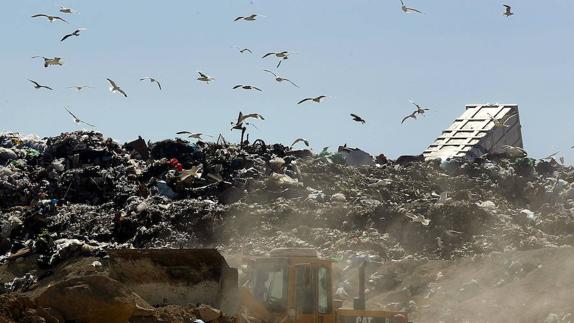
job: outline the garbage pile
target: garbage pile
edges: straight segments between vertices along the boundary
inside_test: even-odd
[[[412,257],[419,259],[447,259],[506,250],[524,250],[574,244],[574,169],[553,159],[541,160],[499,154],[491,159],[478,159],[471,163],[459,159],[426,161],[418,156],[404,156],[393,162],[382,155],[374,158],[359,150],[340,146],[339,152],[314,154],[308,150],[294,150],[280,144],[269,145],[260,140],[242,146],[223,143],[189,142],[178,138],[151,143],[140,138],[123,146],[97,132],[78,131],[44,139],[5,133],[0,136],[0,262],[6,264],[22,258],[31,259],[41,269],[53,268],[67,259],[86,256],[104,257],[106,248],[151,248],[216,247],[231,253],[261,255],[276,247],[310,247],[318,249],[323,256],[350,262],[359,257],[368,257],[382,261]],[[3,291],[18,290],[11,287]]]

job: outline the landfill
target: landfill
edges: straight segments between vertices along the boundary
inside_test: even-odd
[[[374,157],[358,149],[342,146],[337,151],[316,153],[258,140],[241,145],[170,139],[151,143],[141,138],[123,145],[97,132],[77,131],[46,138],[9,133],[0,134],[0,322],[63,322],[72,318],[79,322],[103,322],[114,316],[118,322],[193,322],[201,318],[200,307],[148,304],[101,274],[107,270],[107,248],[216,248],[231,257],[247,258],[262,255],[277,247],[313,248],[338,263],[340,280],[336,294],[349,303],[355,290],[347,277],[356,262],[369,259],[368,297],[370,307],[407,311],[414,322],[459,322],[507,303],[521,315],[517,322],[573,322],[574,298],[563,291],[574,287],[572,279],[562,273],[574,268],[574,169],[552,158],[539,160],[520,155],[499,153],[469,161],[463,159],[425,160],[420,156],[403,156],[394,161],[382,155]],[[79,313],[58,304],[71,298],[61,291],[77,286],[105,289],[115,301],[86,296],[85,302],[94,302],[97,313]],[[560,284],[550,281],[531,293],[545,295],[548,304],[538,304],[535,314],[518,310],[535,304],[531,296],[514,305],[503,293],[523,294],[524,290],[518,287],[547,269],[549,274],[535,278],[539,283],[549,276],[564,277]],[[507,317],[498,316],[475,321],[504,321]],[[218,320],[225,323],[224,314],[218,313]]]

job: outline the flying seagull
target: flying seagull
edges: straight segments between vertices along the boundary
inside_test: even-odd
[[[290,147],[292,147],[297,144],[297,143],[302,142],[306,145],[305,146],[309,147],[309,141],[303,138],[299,138],[297,139],[292,143]]]
[[[195,133],[187,131],[180,131],[175,134],[183,134],[188,135],[189,138],[195,138],[193,139],[204,140],[200,137],[204,134],[200,133]],[[206,135],[206,136],[211,137],[213,136],[210,136]]]
[[[277,69],[280,66],[283,60],[287,60],[288,58],[292,53],[291,53],[287,51],[281,51],[279,52],[270,52],[261,57],[264,58],[265,58],[269,56],[274,55],[280,59],[277,65]]]
[[[70,14],[78,12],[74,9],[68,7],[62,6],[60,6],[60,7],[59,11],[63,13]]]
[[[67,34],[61,39],[61,43],[62,42],[68,38],[74,36],[80,36],[80,32],[83,31],[88,30],[85,28],[78,28],[73,32],[69,34]]]
[[[307,101],[311,101],[315,103],[320,103],[327,97],[323,95],[322,95],[314,98],[306,98],[298,102],[297,104],[299,104],[303,103]]]
[[[74,90],[81,91],[88,88],[93,88],[93,87],[85,85],[78,85],[74,86],[67,87],[69,88],[76,89]]]
[[[414,12],[423,14],[422,13],[422,12],[416,9],[407,7],[403,1],[404,0],[400,0],[401,2],[402,7],[402,11],[406,13],[410,13]]]
[[[425,112],[430,110],[431,109],[425,108],[416,103],[412,101],[409,101],[417,108],[416,113],[423,115],[424,115]]]
[[[27,80],[35,85],[34,86],[35,89],[39,89],[44,88],[49,90],[53,90],[54,89],[48,86],[41,85],[37,82],[29,79]]]
[[[365,124],[366,121],[362,118],[359,116],[355,114],[351,113],[350,115],[354,121],[358,122],[362,122],[360,123]]]
[[[257,119],[264,120],[264,117],[261,115],[257,113],[245,114],[247,115],[242,114],[242,112],[239,112],[238,118],[233,127],[231,128],[234,129],[241,129],[243,128],[243,124],[247,119],[252,118]],[[245,123],[248,125],[249,125],[249,123]]]
[[[65,106],[66,111],[73,117],[75,123],[77,124],[82,123],[87,125],[91,127],[95,127],[97,126],[88,123],[84,121],[83,121],[76,116],[66,107]]]
[[[407,119],[412,118],[416,120],[417,110],[415,110],[415,111],[408,115],[402,119],[401,124],[403,124]]]
[[[265,17],[260,15],[254,14],[252,14],[248,16],[240,16],[234,19],[234,21],[244,20],[247,21],[255,21],[257,17]]]
[[[155,79],[151,77],[142,77],[144,78],[140,78],[140,81],[148,80],[152,83],[156,83],[157,84],[159,89],[162,90],[162,88],[160,82]]]
[[[61,58],[59,57],[50,58],[42,57],[44,61],[44,67],[46,67],[46,68],[50,65],[57,65],[62,66]],[[38,58],[42,56],[40,56],[34,56],[31,58]]]
[[[112,80],[108,78],[107,79],[107,80],[110,85],[109,89],[110,89],[111,92],[113,92],[121,94],[125,97],[127,97],[127,94]]]
[[[511,6],[504,4],[505,10],[503,14],[504,16],[509,17],[515,14],[510,10],[512,9]]]
[[[215,78],[209,76],[201,72],[198,72],[200,76],[197,79],[197,80],[205,82],[209,84],[209,82],[215,80]]]
[[[65,19],[61,18],[62,17],[48,15],[44,14],[37,14],[30,17],[33,17],[31,18],[41,17],[45,17],[51,22],[55,21],[53,20],[58,20],[62,21],[66,23],[68,23]]]
[[[510,126],[506,124],[510,119],[516,116],[516,114],[514,114],[508,117],[506,120],[502,121],[499,119],[494,118],[493,116],[487,113],[487,114],[492,122],[494,123],[494,128],[507,128]]]
[[[247,52],[251,54],[253,54],[253,52],[248,48],[244,48],[239,50],[241,52],[239,53],[243,53]]]
[[[274,76],[276,81],[279,82],[286,81],[290,83],[296,87],[299,88],[299,86],[298,86],[294,83],[288,79],[283,77],[279,76],[273,72],[269,70],[265,69],[264,71],[269,73],[273,75]]]
[[[262,92],[262,90],[257,87],[249,85],[237,85],[233,87],[233,89],[237,89],[239,88],[247,90],[256,90]]]

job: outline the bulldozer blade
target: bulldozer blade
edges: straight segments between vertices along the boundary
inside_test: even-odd
[[[207,304],[220,309],[225,313],[231,315],[237,314],[239,306],[238,271],[234,268],[230,268],[223,256],[215,249],[116,249],[107,251],[110,257],[110,276],[126,285],[149,303],[155,305],[169,305]]]

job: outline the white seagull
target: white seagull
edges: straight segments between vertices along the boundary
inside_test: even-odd
[[[75,123],[77,124],[82,123],[87,125],[91,127],[95,127],[97,126],[88,123],[84,121],[83,121],[76,116],[66,107],[65,106],[66,111],[73,117]]]
[[[248,16],[240,16],[234,19],[234,21],[244,20],[247,21],[255,21],[257,17],[265,17],[260,15],[254,14],[252,14]]]
[[[193,139],[204,140],[200,137],[204,134],[200,133],[195,133],[187,131],[180,131],[175,134],[183,134],[188,135],[189,138],[195,138]],[[213,136],[206,135],[206,136],[211,137]]]
[[[140,78],[140,81],[148,80],[152,83],[156,83],[157,84],[159,89],[162,90],[162,88],[160,82],[155,79],[151,77],[142,77],[144,78]]]
[[[27,80],[34,84],[34,88],[37,89],[39,89],[44,88],[49,90],[53,90],[54,89],[48,86],[41,85],[37,82],[29,79]]]
[[[78,91],[81,91],[88,88],[93,88],[93,87],[85,85],[77,85],[68,87],[68,88],[74,89]]]
[[[296,139],[293,143],[292,143],[290,147],[292,148],[295,145],[300,142],[302,142],[306,145],[305,146],[309,147],[309,141],[307,139],[301,138]]]
[[[294,86],[298,88],[300,87],[298,86],[290,80],[286,78],[279,76],[273,72],[269,70],[265,69],[264,71],[269,73],[272,74],[277,82],[281,82],[286,81],[290,83]]]
[[[265,58],[269,56],[274,55],[280,59],[277,65],[277,69],[280,66],[283,60],[287,60],[289,56],[289,55],[294,54],[287,51],[281,51],[279,52],[270,52],[261,57],[264,58]]]
[[[315,97],[313,98],[311,97],[303,99],[296,104],[301,104],[305,102],[310,101],[316,103],[321,103],[327,97],[324,95],[320,95],[322,96]]]
[[[107,80],[110,85],[109,90],[112,92],[118,93],[124,95],[122,96],[127,97],[127,94],[112,80],[108,78],[107,79]]]
[[[77,10],[67,7],[63,6],[59,6],[60,9],[59,10],[60,12],[68,14],[77,13]]]
[[[48,58],[40,56],[34,56],[31,58],[43,58],[44,62],[44,67],[46,67],[46,68],[50,65],[55,65],[62,66],[61,58],[60,57]]]
[[[209,84],[209,82],[215,80],[215,78],[209,76],[201,72],[198,72],[200,76],[197,79],[197,80],[205,82]]]
[[[403,12],[408,13],[416,12],[417,13],[421,13],[422,15],[422,12],[418,10],[413,8],[407,7],[403,1],[404,0],[400,0],[401,2],[402,8],[401,8]]]
[[[51,22],[55,21],[53,20],[58,20],[62,21],[66,23],[68,23],[65,19],[61,18],[62,17],[48,15],[44,14],[36,14],[30,17],[33,17],[31,18],[41,17],[45,17]]]
[[[78,37],[79,35],[80,37],[80,32],[83,31],[88,30],[85,28],[78,28],[73,32],[69,34],[67,34],[61,39],[61,43],[62,42],[68,38],[74,36]]]

